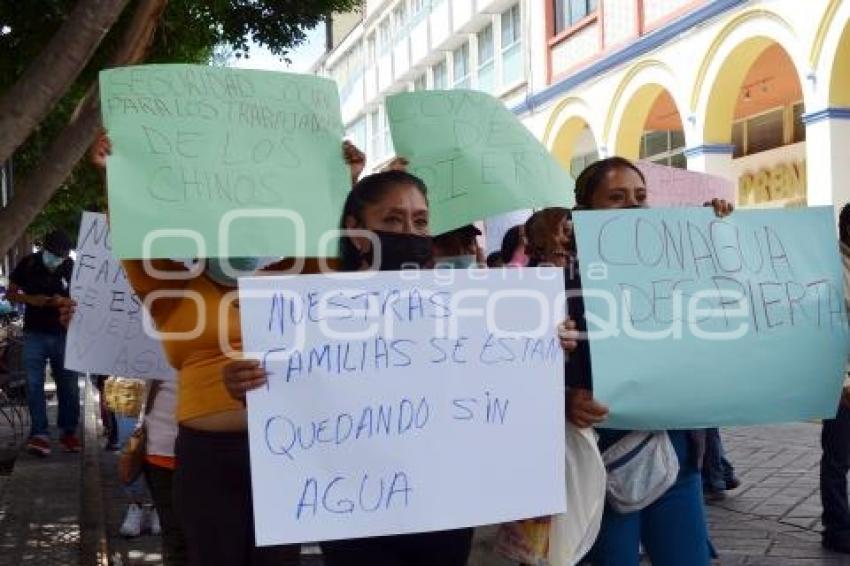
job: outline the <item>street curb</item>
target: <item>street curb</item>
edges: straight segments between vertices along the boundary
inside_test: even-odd
[[[108,566],[108,548],[106,532],[106,523],[100,477],[100,460],[99,429],[94,392],[91,380],[86,375],[83,427],[81,477],[80,538],[80,566]]]

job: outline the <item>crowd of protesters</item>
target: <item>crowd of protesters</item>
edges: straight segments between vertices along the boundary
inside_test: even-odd
[[[629,458],[642,464],[622,481],[640,482],[659,477],[664,489],[621,498],[609,492],[596,542],[584,560],[595,565],[638,565],[642,549],[654,565],[708,565],[713,555],[703,503],[741,485],[724,453],[719,430],[678,430],[638,433],[604,428],[608,410],[594,398],[588,340],[579,339],[586,327],[571,209],[554,207],[540,210],[506,232],[499,249],[484,258],[478,227],[470,224],[442,234],[432,235],[427,184],[405,170],[405,160],[397,159],[383,172],[362,176],[366,156],[346,142],[342,154],[350,169],[352,185],[338,219],[343,235],[333,269],[344,271],[488,267],[493,269],[550,266],[564,268],[570,297],[567,320],[556,330],[565,351],[567,426],[595,429],[602,458]],[[137,259],[122,262],[130,284],[141,299],[166,291],[166,298],[153,302],[149,313],[158,330],[172,337],[196,326],[199,303],[205,311],[206,326],[190,340],[163,339],[163,350],[177,373],[177,382],[152,382],[145,394],[146,451],[143,472],[125,487],[129,503],[121,534],[137,536],[145,526],[163,537],[164,563],[203,565],[283,565],[300,563],[300,545],[263,546],[255,545],[245,394],[267,382],[259,361],[231,358],[223,348],[242,349],[238,306],[226,298],[237,283],[230,266],[243,275],[271,274],[289,268],[293,261],[280,259],[261,268],[260,258],[197,258],[205,267],[193,276],[183,261],[151,260],[158,272],[183,272],[181,277],[157,278]],[[65,329],[75,310],[68,293],[73,264],[68,254],[73,246],[66,235],[54,231],[44,241],[43,249],[24,259],[11,275],[8,300],[25,304],[25,357],[32,429],[27,448],[45,457],[51,450],[44,396],[45,367],[49,362],[59,398],[60,445],[67,451],[78,451],[79,398],[76,374],[63,368]],[[465,565],[470,556],[473,528],[321,542],[323,561],[329,566]],[[850,553],[850,529],[846,477],[850,461],[850,411],[842,404],[837,416],[823,427],[822,495],[824,502],[825,546]],[[575,210],[639,209],[647,207],[647,185],[641,170],[627,159],[612,157],[590,164],[575,180]],[[108,448],[126,443],[140,419],[115,416],[104,408],[102,415],[109,431]],[[90,161],[104,169],[112,146],[104,134],[90,151]],[[850,213],[844,210],[841,233],[845,267],[850,266]],[[707,202],[720,217],[733,213],[728,201]],[[307,259],[300,273],[316,273],[320,265]],[[662,450],[674,455],[673,462],[653,456]],[[373,241],[380,242],[380,255],[373,254]]]

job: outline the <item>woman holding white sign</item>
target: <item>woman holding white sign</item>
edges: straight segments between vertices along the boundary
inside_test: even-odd
[[[429,221],[429,207],[425,184],[418,178],[401,170],[390,170],[365,177],[354,186],[345,203],[341,221],[341,229],[357,231],[357,235],[344,235],[341,241],[339,262],[341,271],[390,270],[433,267],[432,240]],[[436,564],[448,566],[461,566],[466,564],[471,548],[473,528],[455,530],[321,542],[325,566],[430,566]],[[225,380],[233,396],[243,397],[246,391],[265,384],[265,376],[258,362],[245,361],[232,363],[226,370]],[[372,243],[379,242],[379,254],[373,253]]]
[[[700,431],[666,431],[643,433],[597,428],[599,443],[608,472],[608,494],[600,534],[589,556],[594,565],[638,566],[639,546],[643,544],[654,566],[709,565],[711,551],[703,506],[699,468],[704,442],[700,438]],[[634,164],[624,158],[612,157],[590,165],[579,175],[575,185],[577,209],[593,210],[647,208],[647,188],[643,174]],[[582,428],[604,423],[608,410],[593,399],[589,344],[583,340],[574,354],[568,358],[566,373],[568,388],[567,409],[569,421]],[[577,321],[580,331],[586,331],[583,302],[579,294],[570,304],[570,316]],[[719,217],[732,212],[732,205],[716,198],[711,204]],[[574,269],[566,281],[573,290],[581,289],[578,270]]]

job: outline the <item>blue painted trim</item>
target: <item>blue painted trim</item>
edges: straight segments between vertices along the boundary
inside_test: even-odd
[[[683,153],[685,157],[690,158],[702,155],[732,155],[734,152],[735,146],[730,144],[705,144],[703,145],[687,148],[686,148]]]
[[[803,122],[807,126],[821,121],[833,119],[840,120],[850,120],[850,108],[846,107],[829,107],[819,110],[803,114],[802,118]]]
[[[749,0],[714,0],[684,15],[671,23],[640,38],[622,49],[611,54],[597,62],[530,96],[523,102],[511,109],[517,115],[532,111],[533,109],[554,99],[595,77],[645,54],[673,40],[682,33],[690,29],[741,5],[746,4]]]

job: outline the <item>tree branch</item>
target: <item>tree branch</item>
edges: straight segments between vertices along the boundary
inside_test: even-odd
[[[94,53],[103,38],[116,21],[127,4],[127,0],[80,0],[68,18],[48,44],[17,81],[0,99],[0,163],[6,161],[54,107],[75,81]]]
[[[72,171],[77,162],[82,158],[100,130],[101,124],[98,90],[96,83],[91,85],[86,94],[77,106],[68,124],[51,144],[40,161],[27,176],[16,181],[14,195],[6,207],[0,210],[0,252],[5,253],[23,233]],[[169,0],[140,0],[138,8],[112,60],[112,66],[132,65],[144,61],[148,53],[158,24]]]

